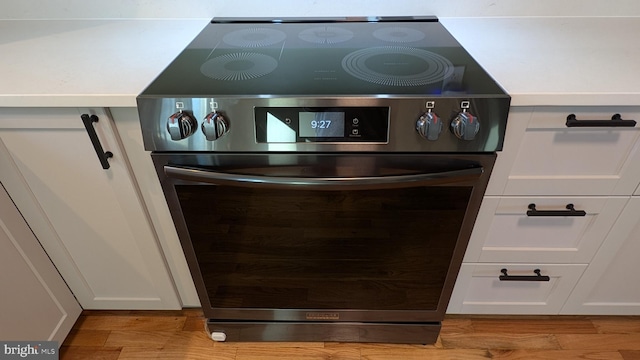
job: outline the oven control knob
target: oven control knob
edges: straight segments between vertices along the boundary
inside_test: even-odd
[[[220,113],[215,111],[208,114],[203,120],[201,128],[207,140],[213,141],[218,139],[229,131],[229,123],[225,117]]]
[[[419,118],[416,123],[416,129],[419,134],[425,139],[433,141],[437,140],[442,130],[443,126],[441,119],[437,116],[434,112],[428,111]]]
[[[186,138],[191,135],[196,131],[197,127],[197,120],[190,114],[186,112],[180,111],[170,116],[167,122],[167,129],[170,135],[172,140],[180,140]]]
[[[480,124],[477,117],[466,111],[462,111],[453,118],[451,122],[451,130],[456,137],[462,140],[473,140],[478,132],[480,128]]]

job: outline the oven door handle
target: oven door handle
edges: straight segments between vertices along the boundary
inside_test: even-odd
[[[315,177],[317,178],[251,175],[219,172],[188,167],[183,167],[172,165],[164,165],[164,173],[171,178],[195,182],[255,188],[290,188],[308,189],[315,190],[345,190],[350,189],[357,190],[414,187],[457,183],[477,180],[484,171],[482,167],[476,167],[442,172],[418,174],[368,177]]]

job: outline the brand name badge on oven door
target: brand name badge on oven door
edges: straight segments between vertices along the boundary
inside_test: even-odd
[[[306,319],[309,320],[339,320],[340,316],[339,313],[323,312],[307,312],[306,315]]]

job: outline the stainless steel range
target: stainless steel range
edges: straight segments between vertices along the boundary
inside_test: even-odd
[[[264,19],[214,19],[137,99],[145,147],[150,150],[199,295],[211,337],[219,341],[333,341],[435,343],[497,152],[502,149],[510,98],[434,17],[416,18]]]

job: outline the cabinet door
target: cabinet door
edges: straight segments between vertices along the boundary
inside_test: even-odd
[[[613,114],[619,113],[623,119],[633,119],[640,122],[640,107],[541,107],[534,109],[527,123],[526,129],[522,129],[522,124],[509,124],[507,136],[511,144],[518,144],[504,151],[503,155],[499,160],[503,166],[509,169],[508,175],[497,178],[492,186],[492,193],[497,193],[496,189],[502,188],[505,195],[630,195],[635,190],[640,178],[640,167],[636,166],[640,161],[640,126],[630,127],[567,127],[565,124],[568,114],[575,114],[578,120],[601,120],[610,119]]]
[[[458,277],[448,308],[448,313],[483,314],[557,314],[587,265],[581,264],[492,264],[463,264]],[[509,276],[519,276],[536,277],[535,269],[540,270],[541,276],[549,276],[549,281],[501,281],[502,269],[506,269]]]
[[[465,262],[525,262],[548,263],[588,263],[592,258],[623,209],[630,197],[496,197],[486,196],[483,201],[465,257]],[[535,213],[529,214],[542,216],[528,216],[530,204],[535,204]],[[575,212],[566,209],[569,204],[573,205]],[[584,216],[569,216],[580,215],[580,211],[584,211]]]
[[[190,272],[163,192],[153,163],[148,151],[145,152],[137,108],[112,108],[110,110],[134,173],[142,196],[147,206],[151,220],[157,235],[182,303],[184,307],[201,307],[192,277]]]
[[[66,284],[60,276],[1,184],[0,182],[0,250],[0,288],[2,292],[0,299],[0,338],[4,341],[36,340],[57,341],[60,345],[79,316],[82,310]]]
[[[640,253],[640,198],[634,196],[629,202],[621,215],[590,264],[569,298],[562,311],[565,314],[607,314],[640,315],[640,287],[636,276],[640,268],[638,257]]]
[[[129,167],[112,122],[106,110],[52,109],[4,109],[0,114],[0,156],[1,180],[82,306],[86,309],[178,309],[180,305],[173,284]],[[102,168],[80,117],[83,112],[95,113],[100,120],[93,124],[103,148],[113,153],[108,170]]]

